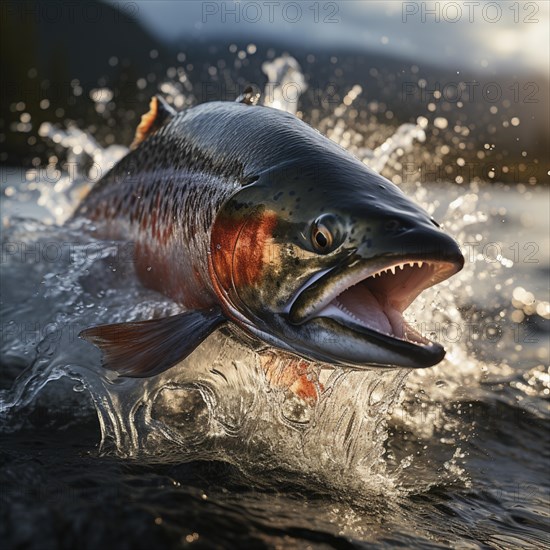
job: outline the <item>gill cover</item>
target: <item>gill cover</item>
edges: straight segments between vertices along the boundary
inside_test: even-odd
[[[230,316],[246,322],[248,318],[242,318],[238,313],[253,314],[238,294],[241,289],[259,284],[269,261],[269,249],[277,222],[277,214],[265,205],[269,190],[259,182],[259,177],[251,177],[252,182],[238,191],[229,199],[218,213],[211,232],[211,247],[210,262],[211,278],[217,293]]]

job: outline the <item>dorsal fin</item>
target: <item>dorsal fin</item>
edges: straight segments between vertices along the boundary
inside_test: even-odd
[[[253,86],[247,86],[241,95],[237,97],[236,102],[241,103],[248,105],[256,105],[260,98],[260,93],[254,90]]]
[[[155,94],[151,99],[149,106],[149,111],[141,116],[141,121],[136,130],[133,142],[130,146],[130,150],[134,150],[145,138],[153,133],[165,124],[169,120],[174,117],[177,113],[161,96]]]

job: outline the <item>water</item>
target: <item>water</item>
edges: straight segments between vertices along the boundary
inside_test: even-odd
[[[547,478],[550,377],[548,371],[549,306],[548,301],[549,246],[547,213],[548,189],[524,185],[483,187],[476,183],[454,187],[400,180],[399,164],[418,149],[434,161],[440,153],[423,149],[428,122],[423,116],[388,133],[372,123],[360,122],[353,112],[363,90],[357,85],[332,109],[301,112],[279,92],[286,78],[295,81],[302,75],[294,59],[287,56],[264,64],[263,71],[277,83],[264,89],[264,103],[298,114],[376,169],[390,175],[443,223],[462,245],[467,257],[465,269],[456,277],[424,293],[409,314],[409,321],[448,349],[446,361],[429,370],[354,371],[309,363],[308,374],[318,387],[318,400],[307,402],[266,379],[254,349],[239,330],[220,329],[177,367],[148,380],[120,379],[99,367],[99,353],[76,336],[86,326],[178,313],[179,307],[163,296],[143,288],[134,276],[130,249],[118,243],[95,239],[90,223],[62,224],[97,176],[125,153],[123,145],[100,147],[84,128],[43,125],[40,135],[67,149],[70,171],[58,171],[58,157],[53,154],[49,166],[10,177],[3,187],[2,310],[2,343],[0,387],[1,536],[10,546],[93,547],[106,543],[133,549],[156,545],[328,547],[411,546],[477,548],[540,548],[548,545],[549,485]],[[169,79],[159,87],[179,108],[195,102],[193,90],[182,72],[176,82]],[[112,102],[112,94],[104,93],[98,109]]]

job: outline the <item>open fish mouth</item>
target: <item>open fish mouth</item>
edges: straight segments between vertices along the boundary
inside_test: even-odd
[[[431,366],[441,361],[445,354],[443,347],[428,339],[406,321],[403,314],[422,291],[450,277],[462,268],[463,260],[443,261],[425,256],[401,258],[387,256],[369,260],[358,260],[336,268],[302,289],[289,308],[289,319],[292,324],[301,325],[314,321],[319,322],[333,321],[339,325],[339,333],[343,336],[352,332],[355,340],[364,339],[399,355],[407,355],[421,367]]]

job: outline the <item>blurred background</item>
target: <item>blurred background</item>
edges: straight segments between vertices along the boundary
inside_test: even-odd
[[[1,81],[0,162],[10,166],[44,165],[52,148],[37,135],[43,121],[86,127],[102,145],[130,142],[139,117],[146,111],[150,95],[176,86],[183,92],[192,92],[194,103],[236,97],[248,82],[263,90],[267,80],[261,64],[286,52],[297,60],[305,79],[297,109],[299,115],[315,125],[315,117],[337,107],[355,85],[354,111],[358,117],[372,118],[388,136],[398,125],[425,117],[427,149],[438,154],[420,161],[418,149],[405,159],[396,182],[418,176],[424,181],[498,181],[535,184],[549,181],[549,47],[550,4],[546,2],[469,2],[341,1],[337,2],[189,1],[93,1],[71,4],[45,0],[5,0],[1,5],[2,77]]]

